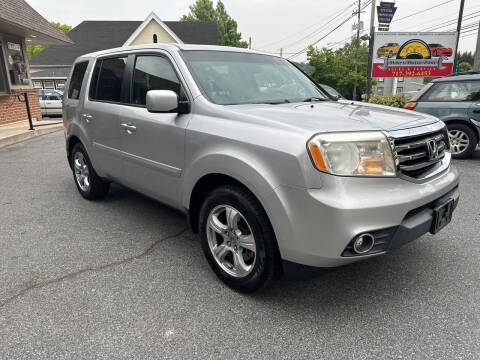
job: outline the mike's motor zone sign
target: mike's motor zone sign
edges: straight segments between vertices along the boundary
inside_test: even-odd
[[[374,57],[372,67],[372,77],[417,77],[446,76],[452,72],[455,54],[456,32],[418,33],[408,33],[376,32],[374,43]]]

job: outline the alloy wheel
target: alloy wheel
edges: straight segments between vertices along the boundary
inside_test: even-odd
[[[451,145],[450,149],[452,153],[452,154],[457,155],[463,153],[468,147],[470,143],[470,140],[468,136],[464,131],[456,129],[452,129],[448,131],[449,135],[450,145]]]
[[[89,191],[91,184],[90,179],[90,175],[87,163],[86,162],[84,154],[81,152],[76,152],[74,156],[74,166],[75,178],[80,189],[85,192]]]
[[[253,269],[256,258],[256,246],[255,239],[250,226],[243,215],[238,210],[231,206],[227,205],[219,205],[212,209],[208,217],[207,226],[207,239],[210,250],[217,264],[228,274],[236,278],[241,278],[247,276]]]

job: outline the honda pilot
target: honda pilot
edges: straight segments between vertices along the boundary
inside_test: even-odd
[[[459,198],[457,170],[452,163],[446,125],[433,116],[379,105],[331,101],[307,75],[283,58],[237,48],[178,44],[152,44],[107,50],[85,55],[76,59],[67,82],[63,105],[67,156],[76,186],[83,197],[90,200],[106,196],[111,182],[115,182],[184,212],[192,230],[199,235],[207,261],[220,279],[237,291],[252,292],[267,284],[279,274],[302,275],[314,269],[335,267],[385,254],[427,233],[435,234],[449,223]]]

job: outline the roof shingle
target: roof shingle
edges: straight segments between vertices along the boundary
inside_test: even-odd
[[[65,43],[73,43],[68,37],[53,26],[42,16],[27,3],[23,0],[2,0],[0,3],[0,19],[12,24],[46,35],[54,39],[59,40]]]
[[[73,64],[74,60],[81,55],[106,49],[121,47],[132,34],[142,23],[142,21],[84,21],[67,33],[68,37],[74,41],[74,45],[61,46],[53,45],[48,47],[30,60],[30,65],[36,66],[45,65],[69,65]],[[218,45],[218,35],[217,24],[214,22],[207,22],[197,21],[193,22],[173,21],[166,21],[165,23],[184,43]]]

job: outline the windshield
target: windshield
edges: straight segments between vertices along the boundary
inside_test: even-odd
[[[318,88],[307,76],[294,66],[284,59],[272,56],[239,52],[209,51],[199,51],[189,50],[183,52],[184,57],[198,84],[209,99],[216,104],[229,105],[255,103],[273,103],[296,102],[318,100],[327,100],[326,96]]]
[[[327,91],[330,96],[337,98],[343,98],[343,97],[337,90],[330,86],[329,85],[321,84],[321,85],[325,91]]]

